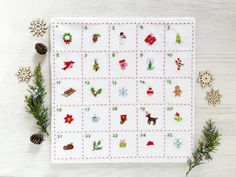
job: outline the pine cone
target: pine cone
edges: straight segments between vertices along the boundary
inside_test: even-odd
[[[38,44],[35,44],[35,48],[37,52],[38,53],[42,55],[45,55],[47,52],[47,48],[44,44],[40,43],[36,43]]]
[[[41,144],[44,140],[44,138],[42,134],[33,134],[32,136],[31,134],[30,140],[32,143],[37,144]]]

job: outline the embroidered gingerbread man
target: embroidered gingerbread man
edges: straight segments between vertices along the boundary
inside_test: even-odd
[[[175,95],[175,97],[179,96],[180,97],[182,93],[182,90],[181,90],[179,85],[177,85],[176,84],[175,89],[173,92]]]

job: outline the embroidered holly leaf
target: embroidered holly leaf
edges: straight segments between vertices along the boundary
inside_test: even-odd
[[[95,90],[92,86],[90,90],[92,93],[95,93]]]
[[[103,148],[101,147],[97,147],[96,151],[97,150],[101,150]]]
[[[93,145],[93,152],[96,148],[96,142],[94,140]]]
[[[98,147],[101,143],[100,139],[97,144]]]
[[[177,33],[176,38],[176,43],[179,43],[180,45],[181,41],[181,35],[180,37],[179,33]]]
[[[101,94],[102,90],[101,88],[99,89],[98,89],[96,93],[99,94]]]

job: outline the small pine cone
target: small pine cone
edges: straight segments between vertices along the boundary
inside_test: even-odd
[[[33,134],[32,136],[31,134],[30,140],[32,143],[37,144],[41,144],[44,140],[44,138],[42,134]]]
[[[36,43],[38,44],[35,44],[35,48],[38,54],[39,53],[41,55],[45,55],[47,52],[47,48],[44,44],[40,43]]]

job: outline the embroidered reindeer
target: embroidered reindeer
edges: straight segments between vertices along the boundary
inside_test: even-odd
[[[154,126],[156,123],[157,118],[158,120],[157,116],[155,119],[155,117],[151,117],[151,114],[147,112],[146,113],[145,118],[146,116],[148,118],[147,123],[150,125],[152,121]]]

